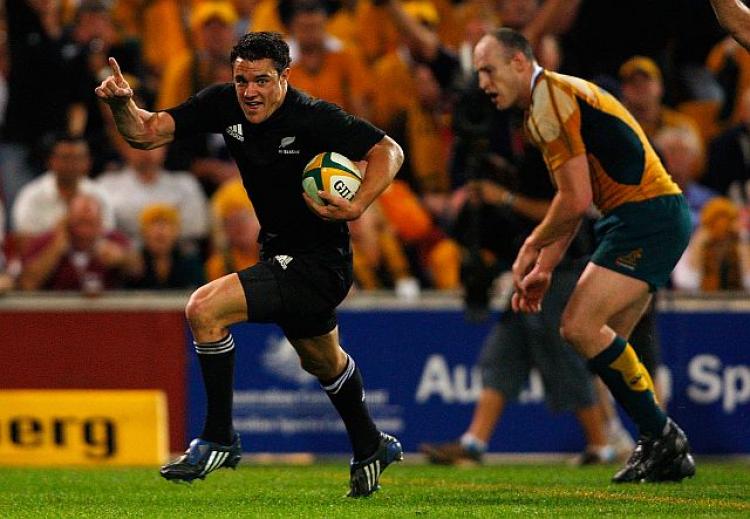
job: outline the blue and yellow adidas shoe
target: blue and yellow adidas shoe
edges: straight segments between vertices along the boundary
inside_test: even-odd
[[[346,497],[367,497],[380,488],[379,482],[379,478],[383,471],[393,462],[399,462],[403,460],[403,449],[399,441],[394,437],[385,433],[381,432],[379,445],[375,452],[365,460],[359,461],[352,460],[350,464],[350,490]]]
[[[239,435],[235,433],[233,443],[227,446],[197,438],[193,439],[185,453],[177,459],[161,467],[160,472],[161,476],[168,480],[178,480],[191,482],[195,479],[204,479],[206,475],[213,471],[223,467],[234,469],[240,461],[242,454],[242,449]]]

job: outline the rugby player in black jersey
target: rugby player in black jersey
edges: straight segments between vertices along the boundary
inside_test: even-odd
[[[239,438],[232,426],[234,343],[228,326],[244,321],[278,323],[298,354],[303,368],[319,380],[345,424],[353,448],[349,497],[367,496],[379,488],[379,476],[389,464],[402,459],[402,447],[396,438],[377,430],[367,409],[360,370],[339,344],[335,308],[347,294],[352,282],[352,256],[347,221],[356,219],[392,181],[404,158],[400,146],[382,131],[327,102],[312,99],[289,86],[289,48],[278,33],[258,32],[244,35],[230,53],[233,82],[208,87],[175,108],[153,113],[138,107],[116,61],[110,57],[111,74],[96,89],[97,96],[110,106],[119,132],[134,148],[151,149],[197,133],[221,133],[239,168],[244,186],[261,222],[261,261],[248,269],[222,277],[199,288],[188,300],[186,311],[200,363],[207,396],[207,416],[202,434],[192,442],[184,455],[160,469],[165,479],[192,481],[222,467],[235,467],[242,456]],[[351,201],[319,192],[326,205],[316,205],[301,189],[301,174],[308,160],[321,151],[336,151],[355,161],[364,160],[368,164],[360,189]]]

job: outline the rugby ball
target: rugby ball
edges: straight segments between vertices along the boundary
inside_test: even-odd
[[[324,201],[318,196],[318,191],[322,191],[351,200],[361,184],[362,176],[356,165],[346,157],[336,152],[322,152],[313,157],[305,166],[302,177],[302,186],[305,192],[319,205],[325,205]]]

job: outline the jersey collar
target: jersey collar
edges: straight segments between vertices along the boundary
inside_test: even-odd
[[[532,94],[537,82],[544,70],[535,60],[533,63],[533,70],[531,78],[530,86],[530,90]]]

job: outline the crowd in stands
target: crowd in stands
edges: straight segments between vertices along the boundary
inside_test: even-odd
[[[688,290],[750,290],[750,54],[722,32],[706,0],[689,0],[341,0],[5,0],[0,19],[0,291],[50,289],[77,290],[189,288],[253,264],[258,259],[258,223],[220,134],[175,142],[167,148],[147,151],[131,149],[117,134],[110,114],[94,95],[94,87],[110,73],[107,56],[115,56],[141,104],[155,110],[174,106],[209,84],[232,81],[228,54],[238,37],[248,31],[276,30],[286,36],[292,55],[291,85],[319,98],[329,100],[383,128],[403,146],[407,160],[394,183],[351,228],[354,243],[357,290],[392,288],[407,298],[424,289],[458,289],[466,279],[468,268],[480,263],[491,276],[510,267],[501,240],[512,233],[493,227],[491,212],[512,209],[536,219],[538,191],[528,179],[547,176],[541,157],[526,143],[520,112],[497,112],[478,89],[472,69],[471,50],[484,33],[502,25],[522,31],[533,44],[542,67],[587,78],[618,96],[642,126],[689,201],[695,231],[691,242],[673,277],[673,288]]]

